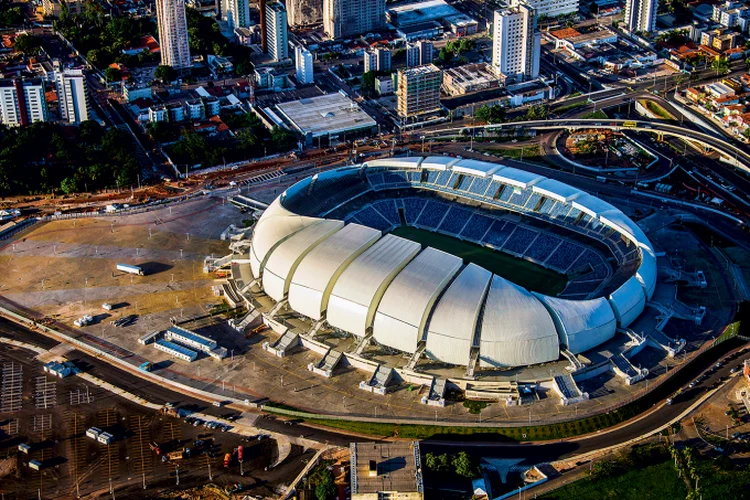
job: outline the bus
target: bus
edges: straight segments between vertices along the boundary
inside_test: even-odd
[[[635,121],[625,121],[623,124],[624,127],[629,128],[635,128],[637,125]]]

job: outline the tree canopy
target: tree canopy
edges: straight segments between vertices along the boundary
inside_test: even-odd
[[[28,56],[38,56],[42,51],[42,42],[41,38],[33,35],[23,34],[16,38],[15,43],[15,48]]]
[[[502,123],[505,119],[506,113],[506,109],[499,105],[487,106],[489,105],[483,105],[476,111],[475,116],[478,120],[486,122],[492,124],[498,123]]]

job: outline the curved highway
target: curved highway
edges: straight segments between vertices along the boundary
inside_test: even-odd
[[[563,129],[572,130],[597,128],[617,131],[626,130],[672,136],[698,143],[704,146],[715,150],[726,157],[737,161],[737,167],[750,174],[750,153],[721,138],[685,127],[658,122],[642,120],[563,118],[551,120],[541,120],[521,121],[498,124],[457,127],[420,131],[424,135],[433,138],[443,136],[452,137],[465,131],[476,130],[495,132],[515,128],[525,128],[537,130],[556,130]]]

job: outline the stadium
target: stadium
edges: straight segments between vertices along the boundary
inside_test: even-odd
[[[317,324],[354,336],[360,345],[370,342],[402,353],[423,355],[431,360],[452,365],[506,368],[542,364],[594,349],[626,329],[642,313],[656,286],[657,270],[655,251],[643,231],[616,207],[596,197],[558,181],[500,164],[447,157],[411,157],[376,160],[315,175],[292,185],[269,205],[256,224],[246,257],[233,263],[233,273],[240,289],[252,280],[279,307],[286,307]]]

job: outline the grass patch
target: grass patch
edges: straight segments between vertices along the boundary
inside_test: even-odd
[[[580,117],[583,119],[607,119],[608,117],[606,113],[601,110],[597,110],[592,112],[587,113]]]
[[[542,155],[541,145],[535,145],[525,146],[498,150],[497,152],[510,159],[523,159],[523,160],[540,158]]]
[[[670,500],[684,500],[687,495],[685,483],[676,473],[671,461],[667,458],[664,462],[642,468],[630,470],[621,475],[610,477],[586,478],[567,485],[541,497],[547,500],[598,500],[606,498],[622,500],[642,500],[647,499]]]
[[[675,120],[675,118],[661,106],[653,101],[647,100],[640,100],[639,102],[649,111],[658,117],[664,120]]]
[[[393,234],[446,252],[461,258],[470,263],[474,263],[529,290],[552,295],[556,295],[563,290],[568,281],[566,276],[519,258],[485,247],[470,242],[462,241],[454,237],[411,227],[402,226],[392,230]]]
[[[483,401],[471,401],[467,400],[463,402],[463,406],[468,409],[470,414],[479,414],[481,410],[487,407],[490,403]]]
[[[554,109],[554,112],[559,114],[562,113],[576,109],[582,107],[584,107],[588,104],[584,101],[580,101],[582,102],[578,102],[565,105],[558,107]]]

